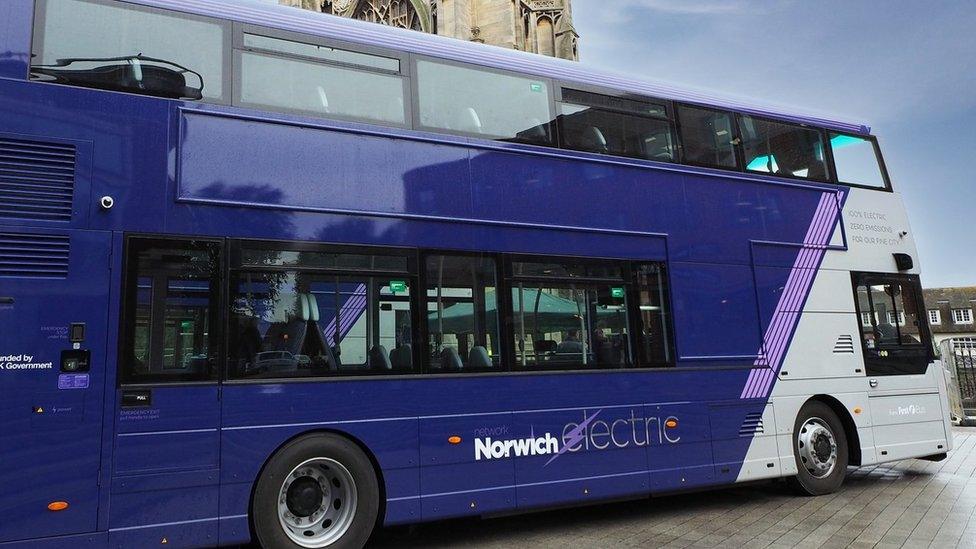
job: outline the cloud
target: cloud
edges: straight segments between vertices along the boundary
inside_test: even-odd
[[[699,15],[718,15],[743,12],[756,10],[761,3],[738,0],[719,1],[705,0],[620,0],[612,4],[618,9],[641,9],[674,14]]]
[[[960,7],[935,11],[903,1],[882,14],[872,5],[835,0],[822,3],[799,3],[786,0],[759,2],[696,0],[685,2],[662,0],[622,0],[612,2],[580,1],[573,7],[581,37],[582,61],[652,81],[676,83],[726,96],[741,96],[762,104],[791,105],[799,112],[868,121],[878,124],[917,114],[923,103],[942,112],[976,106],[976,95],[960,92],[976,88],[976,36],[970,29],[976,25],[976,11]]]

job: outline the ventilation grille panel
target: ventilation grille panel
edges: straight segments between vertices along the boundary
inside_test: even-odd
[[[833,353],[838,354],[855,354],[853,336],[849,335],[841,335],[837,340],[833,349]]]
[[[28,234],[4,233],[0,232],[0,276],[7,277],[40,278],[66,278],[68,273],[70,242],[67,236]]]
[[[761,412],[755,412],[747,415],[739,430],[739,436],[750,436],[764,433],[763,421]]]
[[[75,175],[76,154],[74,145],[18,140],[0,137],[0,217],[49,221],[71,221]]]

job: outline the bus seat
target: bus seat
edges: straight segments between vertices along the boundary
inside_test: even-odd
[[[533,347],[537,355],[542,355],[555,352],[557,348],[557,342],[554,340],[537,340],[533,342]]]
[[[549,134],[547,125],[537,118],[529,118],[530,127],[523,131],[518,133],[518,137],[534,141],[549,141]]]
[[[317,86],[317,91],[318,97],[324,113],[331,113],[329,100],[326,90],[321,86]]]
[[[308,321],[317,322],[320,320],[320,314],[316,296],[311,293],[307,293],[309,294],[305,294],[309,311]]]
[[[272,323],[265,335],[263,349],[265,351],[286,351],[293,354],[299,354],[304,342],[307,330],[307,320],[309,313],[308,301],[303,294],[286,294],[279,297],[273,305],[272,318]]]
[[[412,348],[410,344],[403,344],[395,349],[390,353],[390,357],[393,369],[398,370],[408,370],[412,369]]]
[[[471,107],[467,107],[459,113],[458,121],[456,130],[464,132],[477,133],[483,133],[483,126],[480,117],[475,109]]]
[[[474,346],[469,353],[469,358],[468,367],[471,368],[483,369],[492,368],[494,365],[485,347],[481,346]]]
[[[334,354],[332,349],[328,344],[321,327],[318,323],[320,319],[320,314],[316,297],[313,293],[304,294],[308,304],[308,316],[306,337],[302,351],[305,355],[325,361],[325,367],[332,371],[338,371],[338,362]],[[321,362],[318,362],[318,366],[321,367]]]
[[[444,347],[440,356],[441,367],[446,370],[459,370],[463,369],[463,364],[456,349],[452,347]]]
[[[296,313],[296,320],[307,322],[311,316],[309,299],[308,298],[308,294],[299,293],[297,302],[298,301]]]
[[[369,353],[369,367],[375,370],[384,371],[392,370],[392,365],[389,354],[383,345],[374,345]]]
[[[606,154],[610,150],[605,136],[601,130],[594,126],[588,126],[582,133],[580,137],[580,148],[586,151]]]

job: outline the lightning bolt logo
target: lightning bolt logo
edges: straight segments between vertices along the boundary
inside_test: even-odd
[[[590,416],[576,427],[564,435],[562,447],[559,452],[547,461],[543,467],[547,466],[574,446],[583,440],[588,427],[591,422],[597,418],[602,411],[602,408]]]

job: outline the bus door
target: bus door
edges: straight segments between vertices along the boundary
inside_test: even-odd
[[[948,436],[945,431],[939,385],[942,374],[940,368],[929,368],[933,355],[919,277],[910,275],[855,273],[854,278],[869,401],[878,461],[884,462],[922,455],[946,453]]]
[[[159,545],[162,540],[175,545],[216,543],[219,448],[218,324],[220,292],[221,242],[204,240],[129,238],[125,241],[124,282],[115,447],[109,524],[113,545],[129,547]]]
[[[111,234],[85,231],[66,232],[0,227],[0,418],[0,542],[30,538],[92,532],[96,530],[99,494],[99,478],[104,386],[106,375],[106,346]]]

